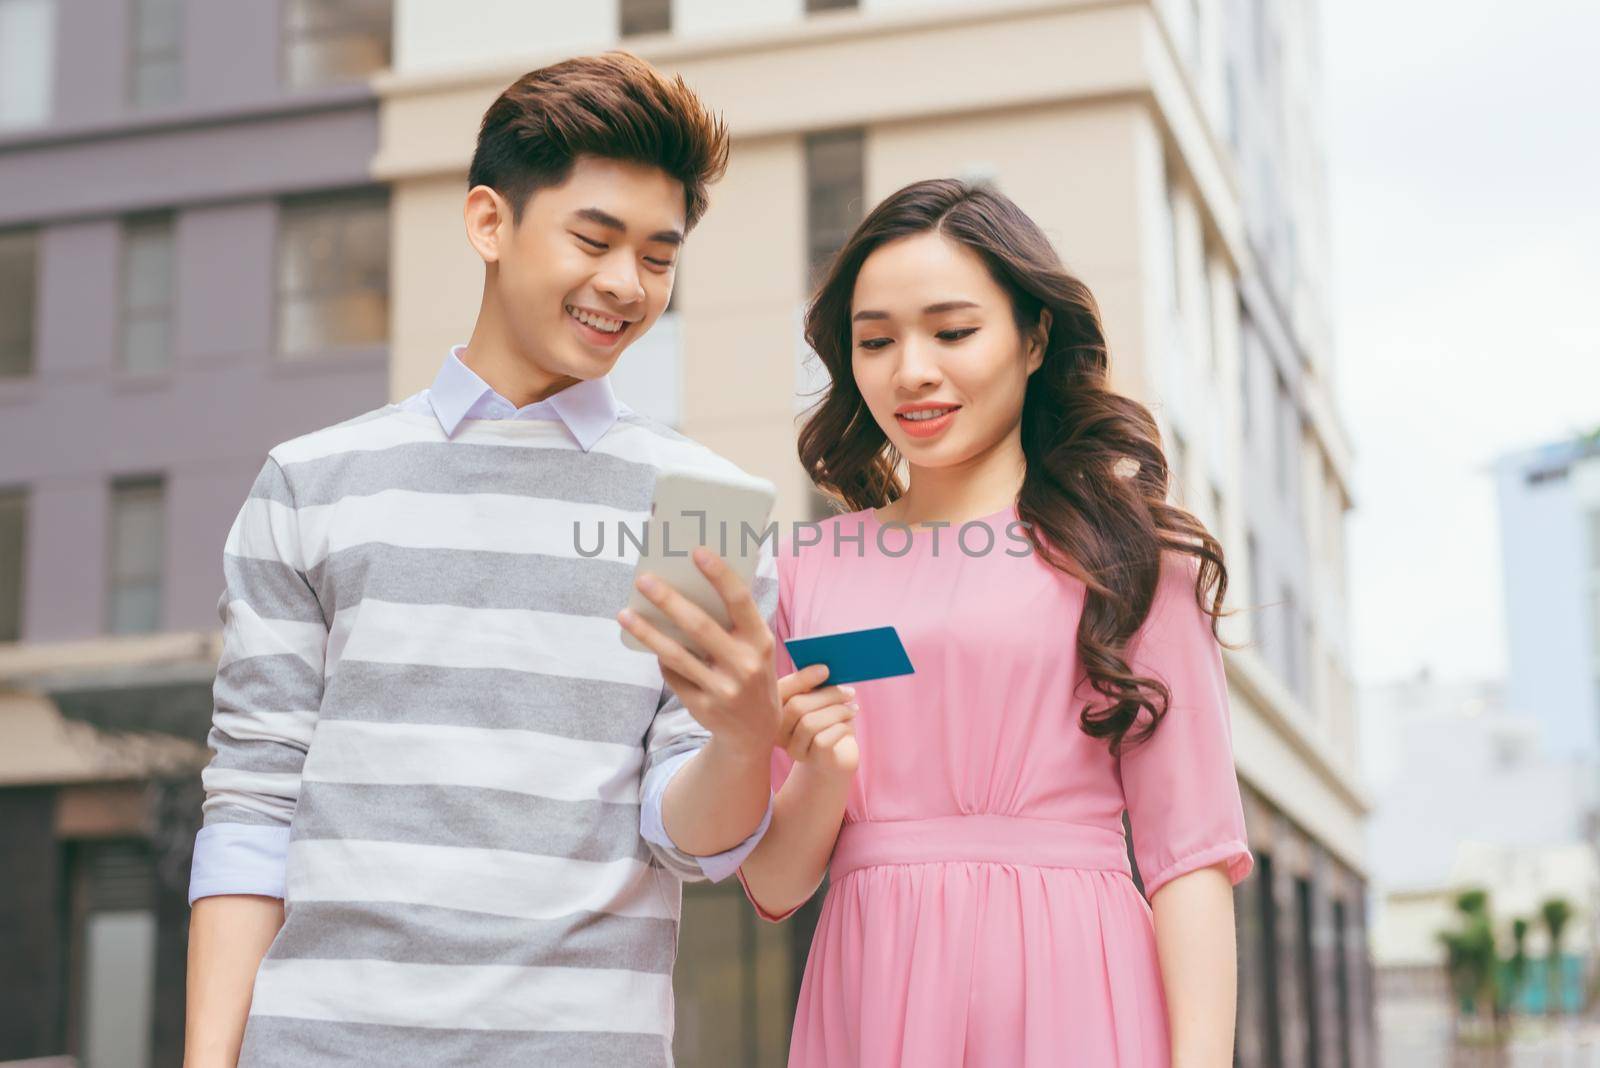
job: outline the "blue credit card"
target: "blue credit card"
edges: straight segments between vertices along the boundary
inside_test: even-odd
[[[785,644],[797,671],[818,663],[827,664],[830,672],[823,685],[845,684],[914,673],[914,669],[895,629],[891,625],[862,630],[786,640]]]

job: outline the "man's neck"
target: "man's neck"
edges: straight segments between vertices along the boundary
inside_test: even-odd
[[[519,408],[551,397],[581,380],[567,375],[557,375],[543,369],[534,357],[511,344],[501,331],[496,330],[481,317],[460,357],[461,361],[495,391]]]

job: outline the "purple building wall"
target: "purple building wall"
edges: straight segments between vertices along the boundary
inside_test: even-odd
[[[54,118],[46,127],[0,133],[0,228],[37,227],[38,257],[33,374],[0,381],[0,486],[28,490],[22,639],[43,642],[102,634],[107,614],[110,485],[120,475],[162,475],[166,481],[166,538],[162,630],[216,628],[222,543],[230,523],[271,444],[382,404],[387,394],[386,347],[286,361],[275,353],[274,296],[279,197],[370,186],[369,165],[377,144],[376,101],[364,84],[292,93],[278,83],[280,3],[218,0],[184,5],[184,100],[160,111],[132,114],[126,107],[128,4],[101,0],[57,0]],[[156,376],[128,376],[116,367],[120,219],[128,212],[151,209],[174,210],[175,298],[171,368]]]

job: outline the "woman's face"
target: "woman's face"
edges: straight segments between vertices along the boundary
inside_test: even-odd
[[[1019,427],[1028,376],[1042,363],[1044,333],[1025,338],[1019,334],[1008,294],[995,282],[976,253],[934,231],[888,242],[869,254],[858,274],[852,298],[852,368],[859,391],[892,444],[914,466],[943,467],[962,463],[991,449]]]

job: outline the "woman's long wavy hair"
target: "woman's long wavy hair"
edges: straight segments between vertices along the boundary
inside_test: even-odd
[[[1171,695],[1162,680],[1135,674],[1126,656],[1128,643],[1152,608],[1164,550],[1199,558],[1193,590],[1216,635],[1228,579],[1220,544],[1192,514],[1167,502],[1169,471],[1156,422],[1144,405],[1108,389],[1108,350],[1095,299],[1084,284],[1068,272],[1043,232],[1008,197],[986,186],[945,179],[916,182],[891,195],[867,216],[832,262],[805,315],[805,336],[832,380],[799,434],[798,455],[816,485],[851,510],[885,506],[905,492],[897,468],[901,458],[871,414],[852,375],[851,304],[858,272],[873,250],[901,238],[935,231],[975,252],[1010,298],[1020,336],[1038,328],[1042,309],[1052,313],[1045,355],[1026,387],[1020,428],[1027,469],[1016,506],[1033,548],[1052,566],[1083,581],[1087,594],[1077,634],[1077,652],[1097,699],[1087,702],[1080,717],[1082,731],[1107,742],[1113,755],[1150,737],[1165,714]]]

